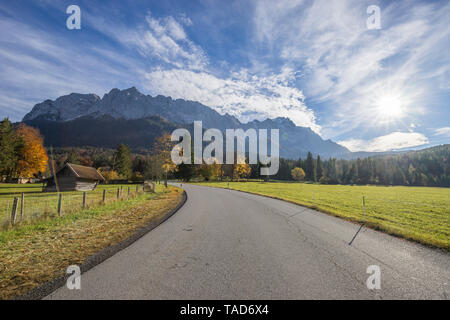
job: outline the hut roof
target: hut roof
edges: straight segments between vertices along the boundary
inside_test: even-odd
[[[98,181],[105,181],[105,178],[95,169],[96,168],[79,165],[69,163],[65,163],[67,164],[57,172],[56,175],[60,172],[66,168],[70,168],[68,169],[78,178],[82,179],[86,179]],[[51,176],[47,178],[41,181],[45,181],[52,180],[54,176]]]
[[[68,163],[67,162],[66,166],[73,171],[78,178],[96,180],[102,181],[106,180],[104,178],[95,168],[91,167],[84,166]]]

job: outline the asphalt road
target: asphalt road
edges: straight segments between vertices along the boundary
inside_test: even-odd
[[[363,228],[352,244],[348,244],[360,226],[318,212],[278,200],[228,190],[189,185],[182,185],[188,195],[188,201],[175,215],[133,244],[87,272],[81,275],[81,290],[69,290],[63,286],[46,299],[413,299],[450,299],[450,254],[431,249],[372,230]],[[381,289],[369,290],[365,283],[370,275],[366,272],[369,265],[379,265],[381,272]]]

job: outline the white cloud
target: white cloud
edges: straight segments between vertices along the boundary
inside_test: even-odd
[[[377,137],[369,140],[355,139],[351,139],[337,142],[346,147],[351,151],[355,152],[358,151],[379,152],[397,150],[410,147],[414,147],[423,145],[429,143],[428,138],[421,133],[411,132],[392,132],[392,133],[382,136]]]
[[[193,23],[188,17],[181,15],[178,20],[171,16],[161,18],[153,17],[150,12],[145,17],[145,24],[138,24],[138,26],[127,26],[116,23],[112,24],[112,21],[106,21],[96,16],[86,15],[87,22],[98,31],[114,39],[124,45],[138,51],[141,56],[148,58],[155,58],[173,67],[182,68],[193,70],[201,70],[205,68],[209,62],[207,57],[202,48],[189,39],[183,26],[189,26]]]
[[[436,129],[435,128],[434,135],[439,136],[450,137],[450,127],[445,127]]]
[[[74,92],[102,94],[110,90],[112,86],[117,86],[117,78],[131,86],[136,80],[136,75],[140,73],[140,64],[123,55],[116,53],[105,48],[101,49],[95,48],[89,49],[72,44],[70,38],[54,36],[39,29],[10,18],[0,19],[0,29],[10,31],[0,34],[0,79],[8,79],[0,84],[0,117],[7,116],[14,121],[20,121],[25,113],[32,109],[34,104],[41,102],[46,99],[54,99],[60,96]],[[101,70],[101,72],[93,72],[93,70]]]
[[[302,82],[303,90],[308,99],[329,104],[329,118],[321,119],[327,123],[322,127],[324,136],[336,136],[353,130],[378,128],[380,124],[370,104],[376,96],[380,97],[392,91],[400,94],[405,102],[403,118],[404,122],[419,121],[418,117],[426,112],[428,106],[423,104],[438,86],[433,86],[430,79],[441,79],[450,69],[450,57],[447,41],[450,31],[448,24],[448,17],[450,13],[450,3],[429,3],[391,2],[381,5],[382,30],[367,30],[366,25],[368,2],[356,0],[337,0],[293,1],[289,0],[271,1],[257,1],[254,18],[255,38],[259,46],[265,45],[272,55],[277,55],[285,64],[302,70],[305,75]],[[264,64],[260,60],[254,64]]]
[[[289,85],[295,78],[291,70],[285,69],[279,74],[264,76],[249,75],[245,69],[241,71],[223,79],[206,72],[195,72],[188,70],[177,69],[165,70],[160,69],[149,72],[146,76],[148,80],[146,87],[153,94],[167,95],[176,98],[183,98],[200,102],[215,109],[222,114],[227,113],[235,116],[244,122],[255,119],[263,120],[267,118],[284,117],[289,117],[296,125],[309,127],[316,132],[320,132],[320,127],[316,122],[314,112],[305,105],[302,91]]]

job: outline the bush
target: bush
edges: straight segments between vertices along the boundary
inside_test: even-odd
[[[294,180],[298,181],[302,181],[305,177],[305,173],[303,169],[298,167],[295,168],[291,170],[291,175]]]
[[[326,176],[322,176],[319,181],[320,184],[329,184],[331,183],[331,179],[330,179]]]

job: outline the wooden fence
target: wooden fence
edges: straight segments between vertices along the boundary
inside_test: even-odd
[[[144,192],[143,185],[127,185],[114,188],[105,189],[94,192],[67,192],[51,194],[43,193],[23,193],[10,198],[0,200],[0,206],[3,207],[3,214],[0,215],[0,223],[3,225],[8,224],[13,226],[21,221],[38,219],[43,216],[61,216],[65,214],[84,210],[116,201],[121,201],[133,198]]]

